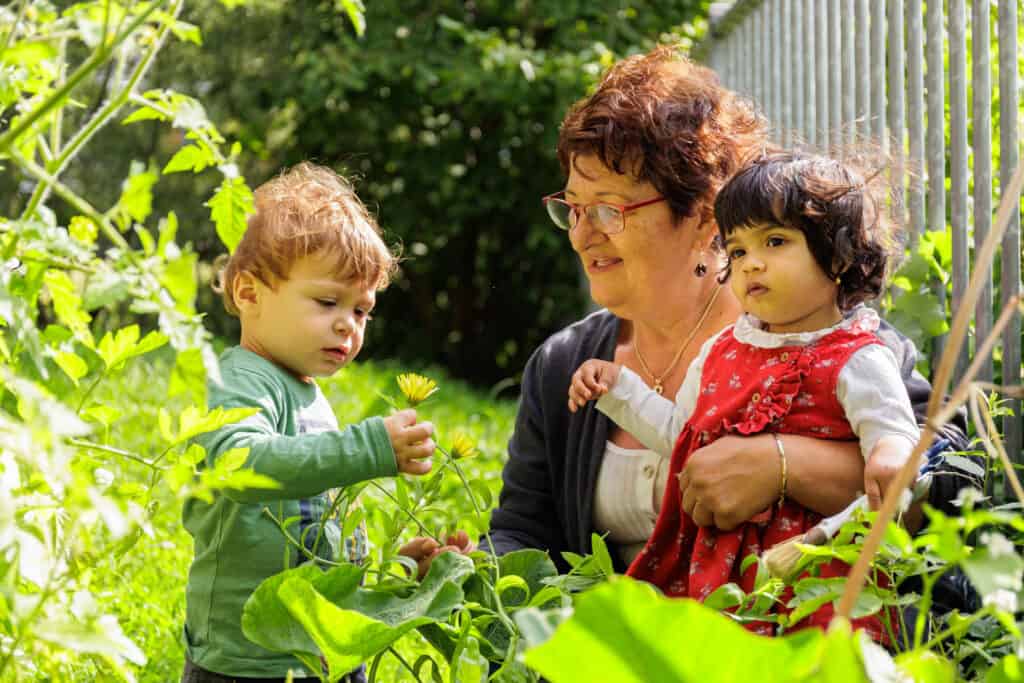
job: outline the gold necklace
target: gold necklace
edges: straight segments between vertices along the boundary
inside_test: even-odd
[[[715,301],[722,286],[718,285],[710,297],[708,302],[705,306],[697,323],[693,330],[688,336],[677,352],[666,370],[660,375],[655,375],[650,369],[641,353],[635,336],[632,344],[633,348],[643,370],[653,380],[653,390],[660,395],[664,392],[663,380],[673,371],[684,352],[702,326],[710,312],[712,306]]]

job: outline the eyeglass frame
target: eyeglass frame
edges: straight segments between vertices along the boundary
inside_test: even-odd
[[[552,201],[564,204],[570,208],[570,212],[577,212],[576,224],[565,229],[552,219],[558,229],[568,233],[579,225],[580,216],[586,215],[586,211],[593,207],[602,205],[611,207],[617,210],[621,218],[621,227],[614,231],[596,230],[606,235],[621,234],[625,229],[626,212],[667,200],[663,195],[650,199],[629,204],[618,204],[610,202],[596,202],[584,205],[573,204],[565,199],[565,191],[563,190],[546,196],[542,198],[542,203],[547,211],[547,204]]]

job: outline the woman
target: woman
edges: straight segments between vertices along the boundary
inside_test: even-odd
[[[526,547],[547,550],[563,571],[561,552],[590,553],[592,532],[606,534],[618,570],[622,570],[652,532],[665,489],[668,464],[589,405],[572,414],[565,407],[572,373],[588,358],[610,359],[635,371],[653,388],[674,397],[689,365],[705,341],[738,318],[740,305],[715,277],[722,264],[714,240],[713,202],[719,188],[745,160],[765,150],[766,126],[749,104],[719,85],[713,73],[660,46],[647,55],[631,57],[610,68],[596,91],[570,109],[559,132],[558,155],[568,180],[564,191],[544,199],[555,225],[566,231],[588,277],[592,299],[604,308],[552,336],[533,354],[524,372],[521,403],[509,451],[498,508],[492,513],[490,537],[498,554]],[[777,501],[785,476],[786,496],[823,515],[835,513],[852,500],[862,485],[863,462],[857,444],[785,435],[781,449],[770,434],[747,437],[727,436],[695,452],[680,477],[684,510],[699,524],[731,529]],[[931,389],[927,381],[913,370],[917,354],[911,342],[884,323],[878,335],[895,354],[918,419],[922,419]],[[964,445],[963,430],[951,425],[945,434],[958,449]],[[933,499],[952,498],[948,489],[934,491]]]

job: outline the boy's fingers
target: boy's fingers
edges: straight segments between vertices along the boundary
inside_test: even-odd
[[[406,427],[416,423],[416,410],[409,408],[397,412],[392,416],[397,419],[399,425]]]
[[[428,422],[422,422],[406,427],[403,431],[403,437],[407,443],[417,443],[426,440],[433,434],[434,430],[432,423]]]
[[[400,469],[406,474],[419,475],[428,474],[431,470],[432,462],[428,460],[417,460],[406,460]]]

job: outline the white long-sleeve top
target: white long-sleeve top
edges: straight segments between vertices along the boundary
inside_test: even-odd
[[[718,335],[706,341],[690,366],[674,401],[656,393],[633,371],[623,367],[615,384],[597,403],[597,408],[648,448],[627,450],[608,441],[598,481],[594,516],[596,528],[608,531],[610,539],[622,545],[628,562],[653,530],[664,492],[669,459],[677,438],[696,405],[704,363]],[[840,372],[837,381],[836,396],[860,442],[862,455],[867,459],[876,443],[885,435],[906,438],[912,448],[919,438],[919,430],[894,356],[886,346],[871,344],[855,352]],[[811,332],[780,334],[765,331],[755,316],[742,315],[732,330],[738,341],[762,348],[808,345],[838,329],[858,324],[870,329],[878,324],[877,313],[866,306],[861,306],[835,326]]]

